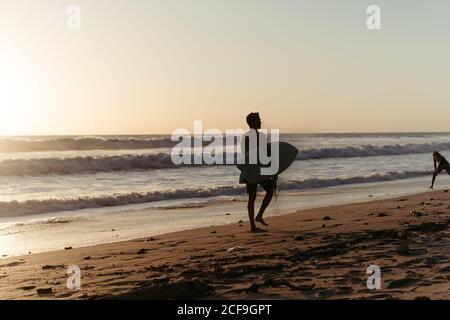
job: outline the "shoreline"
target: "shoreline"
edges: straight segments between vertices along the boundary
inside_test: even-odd
[[[6,258],[0,261],[0,299],[178,299],[201,298],[224,299],[391,299],[413,299],[417,298],[450,299],[449,283],[450,279],[450,232],[450,200],[446,189],[383,200],[302,210],[293,213],[267,218],[269,232],[261,234],[249,234],[247,222],[181,231],[148,238]],[[366,268],[373,263],[379,265],[382,273],[382,290],[368,290]],[[79,265],[81,274],[81,290],[71,292],[66,286],[68,265]]]
[[[178,231],[235,223],[240,220],[247,220],[245,196],[226,198],[195,199],[183,201],[151,203],[109,208],[102,208],[33,215],[12,220],[0,220],[1,235],[0,250],[0,262],[6,257],[11,257],[59,250],[69,246],[80,248],[100,244],[125,241],[150,236],[155,236]],[[428,182],[426,178],[416,178],[412,179],[385,182],[360,184],[295,191],[283,191],[277,200],[271,204],[266,212],[266,217],[278,216],[306,209],[365,202],[372,200],[390,199],[399,196],[419,193],[427,190],[424,186]],[[440,187],[449,189],[450,185],[443,180]],[[262,197],[258,197],[257,202],[261,201]]]

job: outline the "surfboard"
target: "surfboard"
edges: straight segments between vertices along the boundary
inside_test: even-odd
[[[237,168],[241,171],[240,182],[243,183],[255,183],[266,180],[272,176],[262,175],[261,172],[261,168],[264,165],[258,164],[242,164],[238,163]],[[276,175],[280,174],[290,167],[295,160],[299,151],[296,147],[289,143],[285,142],[279,142],[279,168]],[[240,159],[245,156],[243,153],[240,157]],[[265,165],[266,168],[270,165]],[[268,144],[271,145],[271,143]]]

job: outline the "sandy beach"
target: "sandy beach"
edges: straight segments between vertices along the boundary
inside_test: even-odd
[[[268,233],[251,234],[246,220],[227,225],[178,232],[144,239],[63,250],[4,259],[0,261],[0,299],[7,299],[273,299],[450,299],[450,201],[447,189],[386,200],[305,210],[286,215],[268,218]],[[78,265],[81,271],[81,288],[72,292],[66,287],[67,269],[71,265]],[[365,284],[370,274],[366,274],[367,267],[374,264],[381,268],[381,289],[369,290]]]

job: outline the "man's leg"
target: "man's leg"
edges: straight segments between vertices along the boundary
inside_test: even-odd
[[[433,189],[434,184],[436,177],[436,172],[434,171],[432,176],[432,180],[430,188]]]
[[[435,180],[437,176],[444,168],[443,168],[440,166],[439,165],[435,172],[433,172],[432,182],[431,184],[431,188],[433,188]]]
[[[264,222],[263,215],[266,209],[269,205],[270,203],[276,188],[276,184],[275,181],[271,180],[271,181],[267,183],[264,187],[266,194],[262,202],[261,208],[260,209],[255,220],[259,222],[265,226],[269,226],[268,225],[265,221]]]
[[[265,231],[256,227],[254,217],[254,208],[255,202],[257,195],[257,185],[247,185],[247,191],[249,196],[247,210],[248,208],[249,223],[250,221],[251,228],[250,232],[260,232]]]

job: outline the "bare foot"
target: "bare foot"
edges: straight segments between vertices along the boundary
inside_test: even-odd
[[[266,230],[255,227],[252,227],[250,231],[252,233],[257,233],[266,232]]]
[[[263,219],[262,217],[256,217],[255,221],[260,223],[265,226],[269,226]]]

